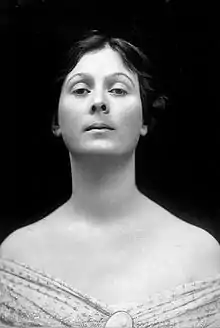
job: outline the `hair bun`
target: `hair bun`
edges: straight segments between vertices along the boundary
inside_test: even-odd
[[[155,101],[153,102],[152,107],[159,110],[165,110],[167,102],[168,102],[168,97],[164,95],[160,95],[162,96],[157,97]]]

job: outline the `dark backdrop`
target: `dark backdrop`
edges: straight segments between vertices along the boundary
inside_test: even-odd
[[[137,184],[144,193],[176,215],[207,230],[220,241],[219,164],[219,131],[217,127],[217,91],[215,78],[216,52],[218,48],[214,16],[208,15],[207,8],[201,4],[194,6],[183,1],[148,1],[146,7],[140,6],[119,8],[113,3],[108,3],[102,8],[94,2],[89,6],[85,3],[71,5],[74,1],[52,1],[22,0],[10,7],[6,1],[2,1],[1,8],[2,72],[5,77],[2,95],[7,97],[2,104],[2,114],[8,114],[7,120],[2,118],[3,137],[1,157],[5,167],[1,172],[2,203],[1,224],[1,241],[15,229],[39,219],[60,205],[70,196],[71,190],[68,154],[61,141],[54,138],[50,130],[52,114],[57,107],[58,94],[53,88],[53,82],[62,59],[62,54],[75,39],[87,28],[100,29],[131,40],[144,49],[157,69],[161,88],[170,98],[165,112],[161,113],[153,130],[146,140],[141,140],[136,153]]]

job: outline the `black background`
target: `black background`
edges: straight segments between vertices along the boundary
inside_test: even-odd
[[[51,132],[51,123],[52,113],[56,110],[58,96],[52,86],[64,52],[68,49],[69,45],[88,28],[99,29],[127,39],[139,46],[146,52],[155,66],[161,79],[161,87],[169,96],[169,102],[166,110],[160,117],[154,129],[146,139],[140,141],[136,154],[137,184],[146,195],[182,219],[204,228],[220,241],[219,162],[218,156],[219,150],[218,107],[216,76],[217,51],[219,46],[214,17],[210,15],[206,6],[201,3],[192,5],[186,1],[147,1],[145,7],[136,3],[119,8],[117,3],[102,2],[103,6],[95,2],[89,5],[85,2],[77,3],[70,1],[53,1],[21,0],[10,6],[7,1],[1,2],[1,68],[3,85],[1,102],[2,140],[1,161],[5,168],[1,170],[1,241],[15,229],[39,219],[63,203],[71,194],[70,170],[67,151],[60,140],[56,139]]]

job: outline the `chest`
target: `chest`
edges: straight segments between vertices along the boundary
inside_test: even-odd
[[[102,247],[83,247],[73,243],[71,245],[61,240],[57,240],[51,239],[49,243],[47,239],[38,249],[37,263],[35,265],[50,274],[64,281],[71,286],[84,293],[110,304],[124,303],[129,302],[144,302],[147,296],[161,291],[165,289],[170,289],[180,284],[186,283],[190,279],[189,268],[187,264],[187,252],[183,245],[172,243],[162,242],[151,245],[143,242],[137,245],[126,246],[113,251]]]

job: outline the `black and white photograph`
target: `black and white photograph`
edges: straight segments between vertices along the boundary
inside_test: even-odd
[[[1,91],[1,130],[2,134],[1,161],[5,168],[1,170],[0,269],[0,328],[18,327],[27,328],[220,328],[220,139],[217,70],[219,42],[215,13],[211,14],[207,4],[177,0],[150,0],[143,2],[78,2],[70,0],[18,0],[13,3],[5,0],[0,4],[1,67],[3,87]]]

